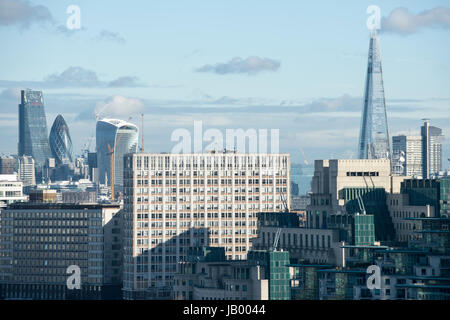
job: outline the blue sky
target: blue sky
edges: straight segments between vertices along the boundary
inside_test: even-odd
[[[281,151],[291,152],[295,161],[300,159],[299,147],[303,147],[308,159],[355,156],[359,126],[369,38],[366,8],[370,5],[380,6],[385,28],[380,33],[385,88],[390,134],[418,132],[422,117],[432,118],[432,124],[442,127],[446,136],[450,137],[450,1],[175,1],[48,1],[0,0],[0,8],[6,9],[14,1],[22,13],[15,11],[7,16],[0,11],[0,38],[3,44],[0,53],[0,134],[7,138],[0,149],[0,153],[15,153],[17,146],[17,91],[24,87],[43,90],[49,127],[58,113],[63,114],[70,129],[78,153],[95,128],[94,110],[106,105],[112,116],[127,119],[130,114],[138,124],[138,113],[146,113],[145,132],[146,150],[157,152],[171,150],[170,132],[179,127],[192,128],[193,120],[203,120],[206,127],[229,128],[280,128]],[[65,10],[73,3],[81,8],[81,31],[71,32],[63,29],[69,16]],[[248,57],[255,57],[256,69],[248,73],[240,67],[249,65]],[[242,62],[233,73],[228,70],[236,56]],[[406,12],[406,26],[399,23],[398,12]],[[448,138],[444,146],[445,155],[449,157]],[[226,73],[214,72],[219,63]]]

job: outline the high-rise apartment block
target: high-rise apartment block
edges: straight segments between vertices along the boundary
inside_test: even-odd
[[[421,128],[421,135],[403,135],[393,136],[393,154],[396,154],[403,158],[399,163],[402,167],[399,173],[409,176],[420,177],[426,179],[434,175],[438,175],[442,168],[442,144],[444,137],[440,128],[430,125],[430,120],[425,120],[423,125]]]
[[[427,179],[436,174],[442,170],[442,142],[444,138],[442,134],[442,129],[435,127],[430,125],[430,120],[425,120],[423,125],[421,128],[422,143],[423,153],[423,171],[422,176]]]
[[[422,136],[399,135],[399,136],[392,136],[393,154],[402,158],[399,162],[401,169],[398,173],[404,175],[414,177],[412,176],[418,177],[422,176],[422,165],[423,167],[422,158]]]
[[[146,299],[159,289],[172,287],[173,274],[179,271],[179,262],[185,260],[188,247],[195,246],[224,247],[227,259],[245,259],[251,246],[250,240],[257,236],[257,212],[268,212],[284,210],[284,204],[289,208],[290,170],[290,158],[288,154],[240,154],[232,153],[186,154],[129,154],[124,157],[124,299]]]

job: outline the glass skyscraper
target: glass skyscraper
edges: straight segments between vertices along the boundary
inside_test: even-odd
[[[136,125],[122,120],[112,119],[102,119],[97,122],[96,129],[96,140],[97,160],[99,179],[99,183],[109,185],[110,177],[110,163],[111,151],[115,146],[114,155],[114,185],[120,189],[123,185],[123,158],[126,153],[136,153],[138,148],[138,129]]]
[[[362,115],[358,150],[360,159],[390,159],[391,157],[388,129],[385,100],[380,49],[379,40],[376,31],[372,31],[370,41],[366,81],[365,85],[364,102],[364,106]]]
[[[34,157],[36,169],[40,173],[46,161],[51,155],[49,144],[46,118],[42,91],[33,91],[29,89],[21,90],[21,104],[19,104],[19,134],[18,155],[21,156],[25,155]]]
[[[60,165],[66,165],[71,164],[73,160],[72,151],[72,141],[70,135],[68,126],[65,121],[62,115],[58,115],[55,120],[53,124],[51,129],[49,138],[50,144],[50,148],[57,164]]]

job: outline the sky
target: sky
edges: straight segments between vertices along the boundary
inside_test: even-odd
[[[0,0],[0,137],[0,154],[17,154],[18,128],[17,106],[20,101],[20,89],[27,88],[43,91],[49,131],[57,115],[62,114],[68,124],[76,155],[85,147],[95,148],[95,115],[129,120],[141,127],[140,113],[144,113],[145,152],[170,152],[176,142],[170,139],[175,129],[184,128],[193,132],[193,121],[202,121],[204,129],[217,128],[225,134],[225,129],[280,129],[280,151],[290,153],[294,162],[303,162],[300,147],[308,160],[356,157],[370,34],[366,22],[370,15],[366,10],[371,5],[379,6],[381,15],[380,39],[389,134],[418,134],[423,118],[430,118],[432,125],[441,127],[446,138],[443,146],[445,159],[450,158],[450,1],[274,1],[199,1],[195,0],[185,1],[75,1]],[[72,17],[71,4],[80,9],[80,29],[68,30],[66,21]],[[449,167],[449,162],[444,160],[444,167]]]

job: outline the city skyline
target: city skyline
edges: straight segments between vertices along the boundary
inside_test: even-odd
[[[298,147],[303,148],[308,160],[323,158],[356,158],[369,34],[366,26],[368,2],[337,5],[325,2],[321,5],[289,3],[282,7],[266,3],[255,6],[248,4],[224,5],[198,4],[173,6],[161,3],[143,4],[147,10],[80,1],[81,31],[59,32],[67,17],[66,8],[71,3],[61,2],[50,5],[35,1],[27,5],[42,5],[51,16],[41,21],[19,17],[6,21],[0,16],[0,33],[8,44],[17,49],[0,53],[2,60],[20,59],[25,60],[30,54],[24,49],[38,40],[52,52],[34,53],[34,58],[43,63],[20,65],[7,63],[0,78],[0,133],[6,138],[1,152],[15,154],[17,147],[17,103],[19,90],[27,87],[43,91],[48,128],[58,113],[63,115],[71,131],[74,153],[80,155],[82,147],[95,130],[95,112],[103,111],[109,116],[125,120],[132,114],[132,120],[140,129],[139,113],[145,113],[145,149],[154,152],[168,152],[175,143],[170,141],[170,134],[177,128],[193,129],[193,120],[202,120],[206,126],[220,129],[231,128],[280,128],[280,152],[291,153],[293,162],[303,161]],[[434,125],[443,129],[443,136],[450,136],[448,123],[450,98],[446,89],[449,45],[445,38],[449,33],[445,17],[449,9],[444,2],[380,2],[382,27],[381,35],[386,101],[390,135],[417,133],[422,118],[431,118]],[[449,150],[443,142],[443,166],[448,167]],[[406,27],[395,23],[402,13],[407,20]],[[426,16],[428,23],[421,23],[419,18]],[[191,17],[197,17],[198,23],[192,24]],[[271,24],[262,23],[270,17]],[[234,24],[227,23],[232,16]],[[307,32],[312,25],[314,32]],[[134,59],[122,59],[123,55]]]

